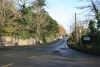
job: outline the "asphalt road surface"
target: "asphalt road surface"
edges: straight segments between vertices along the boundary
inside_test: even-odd
[[[100,67],[100,57],[92,55],[81,53],[68,48],[66,39],[64,38],[63,37],[60,41],[51,46],[47,46],[39,47],[41,46],[36,47],[32,47],[18,48],[11,49],[5,50],[0,50],[0,67]]]

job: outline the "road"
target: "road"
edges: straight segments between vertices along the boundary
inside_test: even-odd
[[[100,67],[100,57],[92,55],[81,53],[74,50],[68,48],[66,39],[62,38],[60,41],[51,46],[36,47],[32,47],[18,48],[11,49],[5,50],[0,50],[0,67]]]

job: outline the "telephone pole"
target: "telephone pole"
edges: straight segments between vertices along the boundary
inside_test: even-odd
[[[76,12],[75,14],[75,37],[74,35],[75,40],[75,44],[77,44],[77,21]]]

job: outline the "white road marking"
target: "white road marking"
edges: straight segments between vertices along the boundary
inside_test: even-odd
[[[11,66],[15,63],[11,63],[7,64],[2,66],[2,67],[6,67]]]

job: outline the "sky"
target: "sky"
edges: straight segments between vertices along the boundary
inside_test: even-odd
[[[75,12],[78,13],[81,11],[76,8],[77,7],[78,7],[83,4],[78,1],[80,0],[46,0],[46,5],[47,3],[46,10],[53,19],[55,20],[66,29],[67,32],[70,32],[70,28],[69,27],[73,24],[73,20],[75,19],[73,19]]]
[[[74,22],[74,17],[76,12],[78,19],[83,20],[83,17],[85,19],[83,15],[81,13],[83,12],[81,10],[76,8],[76,7],[80,7],[85,4],[89,4],[85,2],[79,2],[83,0],[46,0],[46,5],[45,9],[51,17],[55,20],[61,25],[65,28],[66,32],[70,32],[70,25],[71,27]],[[31,2],[34,0],[29,0]]]

